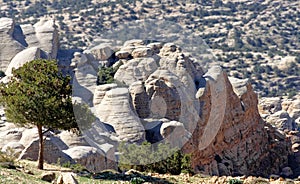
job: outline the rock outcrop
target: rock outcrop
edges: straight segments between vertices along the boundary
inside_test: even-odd
[[[0,47],[0,56],[1,70],[4,71],[5,71],[11,60],[14,56],[25,48],[25,46],[23,45],[14,38],[15,27],[15,23],[12,19],[8,18],[0,18],[0,36],[1,40]]]
[[[25,37],[25,40],[29,48],[30,47],[38,47],[49,54],[49,58],[54,59],[57,57],[58,48],[59,44],[58,37],[58,32],[57,27],[54,20],[52,19],[49,20],[43,17],[40,21],[33,25],[27,24],[25,25],[21,25],[21,28]]]
[[[16,25],[12,19],[8,18],[0,18],[0,36],[1,40],[0,47],[0,56],[1,70],[5,72],[7,68],[10,64],[10,69],[5,73],[10,73],[12,67],[17,66],[18,68],[20,64],[24,64],[30,60],[38,58],[56,59],[59,46],[58,37],[58,33],[56,25],[54,20],[41,19],[40,21],[33,25],[29,24],[23,25]],[[29,50],[19,53],[27,48]]]
[[[202,172],[213,175],[256,175],[267,176],[272,173],[280,173],[281,169],[289,165],[289,158],[292,154],[290,142],[284,133],[264,122],[257,109],[258,99],[252,88],[251,84],[247,81],[228,77],[221,67],[214,66],[205,74],[199,63],[185,53],[176,45],[171,43],[163,44],[163,43],[147,46],[142,40],[133,40],[124,43],[120,50],[116,55],[123,64],[118,70],[114,77],[118,81],[122,83],[122,87],[118,87],[119,84],[109,84],[97,86],[94,95],[94,107],[100,120],[112,126],[119,140],[131,142],[142,142],[144,135],[146,140],[155,143],[163,140],[179,147],[186,153],[192,153],[192,166],[198,172]],[[280,107],[270,105],[269,110]]]
[[[281,168],[288,165],[288,157],[291,153],[290,146],[286,140],[285,136],[272,127],[266,125],[260,117],[257,108],[257,97],[252,88],[249,82],[232,78],[229,79],[223,71],[220,70],[210,71],[204,76],[207,82],[205,88],[199,97],[199,102],[203,104],[201,120],[198,123],[192,138],[185,146],[184,151],[193,153],[193,166],[196,170],[214,175],[256,175],[267,176],[272,173],[279,173]],[[208,136],[213,138],[208,145],[206,143],[204,148],[202,140],[206,141]],[[224,108],[221,104],[225,104],[223,116],[221,116],[220,108]],[[215,130],[205,133],[206,128]],[[214,123],[209,125],[211,116]],[[215,124],[221,119],[221,124]],[[218,81],[223,81],[222,84],[218,84]],[[226,95],[220,98],[221,93]],[[219,105],[215,107],[212,106],[219,103]],[[218,130],[214,127],[219,125]],[[214,95],[216,99],[214,102],[213,97]],[[280,151],[281,156],[277,155]]]
[[[42,54],[43,52],[40,48],[36,47],[32,47],[25,49],[17,54],[13,58],[7,68],[5,73],[8,77],[12,76],[12,70],[13,68],[16,69],[22,66],[26,63],[39,58],[47,59],[49,58],[45,57],[45,54]]]

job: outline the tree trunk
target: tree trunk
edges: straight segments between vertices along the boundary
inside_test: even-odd
[[[44,145],[43,138],[42,125],[37,125],[39,138],[39,149],[38,164],[38,169],[39,169],[43,170],[43,166],[44,160],[43,156],[44,154]]]

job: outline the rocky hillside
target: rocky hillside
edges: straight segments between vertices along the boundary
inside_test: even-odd
[[[74,70],[73,81],[73,99],[89,104],[98,119],[94,122],[92,127],[86,127],[78,122],[82,129],[84,135],[79,137],[66,132],[49,132],[45,141],[45,160],[50,163],[79,163],[87,167],[90,171],[97,172],[109,168],[116,169],[116,163],[118,152],[118,143],[125,141],[131,143],[140,143],[146,140],[154,144],[164,141],[180,148],[186,153],[192,153],[192,167],[197,172],[213,175],[251,175],[268,176],[272,174],[281,174],[287,177],[298,177],[299,167],[295,161],[298,157],[295,145],[298,134],[296,132],[286,134],[262,120],[258,111],[258,99],[249,81],[228,77],[226,73],[221,67],[216,65],[209,68],[207,72],[202,69],[197,60],[177,45],[171,43],[155,42],[150,43],[143,40],[129,40],[118,46],[118,50],[106,44],[101,44],[82,52],[75,52],[71,63],[60,65],[63,70]],[[10,19],[2,18],[0,22],[6,22],[1,25],[2,35],[6,35],[6,39],[12,39],[12,42],[22,45],[13,35],[19,26],[23,33],[24,41],[23,50],[16,54],[8,65],[6,73],[9,77],[10,68],[19,67],[32,59],[42,57],[52,58],[51,54],[58,49],[55,40],[57,33],[56,27],[52,20],[42,20],[33,26],[35,31],[31,34],[34,38],[41,34],[40,30],[46,30],[47,34],[32,45],[24,29],[31,26],[17,25]],[[33,129],[18,128],[6,121],[3,114],[0,131],[1,147],[4,152],[12,148],[20,153],[19,159],[36,160],[38,146],[37,131]],[[99,72],[107,71],[112,68],[116,69],[110,84],[106,84],[109,76],[105,72],[101,74],[101,80]],[[48,47],[43,47],[46,39]]]
[[[229,76],[240,78],[249,78],[259,96],[280,96],[284,95],[292,97],[299,92],[299,71],[300,54],[299,31],[300,5],[298,0],[269,0],[253,1],[249,0],[235,1],[216,0],[200,1],[190,0],[186,1],[178,0],[167,1],[163,0],[155,1],[138,0],[118,1],[109,1],[81,0],[71,3],[67,0],[40,0],[10,1],[2,0],[1,5],[0,17],[8,17],[15,18],[16,22],[35,24],[43,15],[55,18],[61,34],[60,41],[62,48],[85,48],[90,46],[103,31],[117,26],[125,22],[144,19],[161,19],[178,23],[187,29],[192,30],[199,33],[212,49],[214,54]]]

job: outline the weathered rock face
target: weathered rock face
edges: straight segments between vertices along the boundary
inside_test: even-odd
[[[13,20],[9,18],[0,18],[0,36],[1,40],[0,47],[0,56],[1,70],[4,71],[5,71],[11,60],[17,53],[23,50],[25,46],[20,43],[14,38],[15,24]]]
[[[125,43],[116,55],[123,64],[114,76],[115,79],[128,85],[128,89],[119,87],[115,84],[97,86],[94,98],[94,107],[100,120],[112,126],[120,140],[126,140],[130,142],[139,142],[145,134],[145,139],[153,143],[164,140],[182,148],[186,153],[192,153],[192,163],[195,170],[215,175],[261,175],[266,176],[272,173],[280,173],[282,168],[288,165],[289,157],[292,153],[290,144],[284,134],[262,120],[257,109],[258,101],[257,97],[248,81],[227,77],[220,67],[214,66],[205,74],[197,62],[187,55],[177,46],[171,43],[165,44],[157,43],[146,46],[142,40],[133,40]],[[270,112],[283,108],[274,99],[264,110]],[[284,125],[289,128],[291,123],[287,120]],[[297,105],[286,105],[286,110]],[[297,115],[297,110],[288,110]]]
[[[76,52],[75,54],[74,52],[74,57],[72,60],[71,66],[75,67],[73,81],[73,96],[79,97],[86,103],[91,105],[94,97],[93,96],[94,90],[95,92],[97,77],[97,72],[99,64],[99,62],[95,62],[92,58],[88,57],[88,54],[87,54]]]
[[[285,136],[280,133],[275,129],[265,124],[260,117],[257,108],[257,96],[253,91],[251,85],[246,81],[234,79],[228,79],[225,73],[219,70],[211,70],[205,75],[206,83],[205,88],[199,97],[199,103],[204,104],[201,112],[202,116],[190,141],[185,145],[184,150],[193,153],[193,165],[196,170],[216,175],[261,175],[266,176],[271,173],[278,173],[282,167],[288,165],[288,155],[291,154],[289,145],[285,140]],[[215,130],[205,132],[207,128]],[[213,138],[207,144],[208,138]],[[216,130],[214,126],[220,126]],[[221,119],[220,125],[217,122]],[[223,82],[218,84],[218,80]],[[281,156],[277,155],[280,151]],[[225,104],[225,110],[223,105],[221,104]],[[214,124],[210,124],[212,120]]]
[[[64,163],[68,163],[66,162],[74,163],[74,162],[71,157],[63,152],[57,144],[55,139],[49,137],[44,140],[44,160],[49,163],[59,163],[57,162]],[[38,160],[39,146],[39,139],[35,139],[23,150],[19,158],[20,159]]]
[[[291,148],[293,153],[290,157],[289,162],[289,166],[293,169],[294,178],[300,174],[300,170],[299,166],[300,162],[300,135],[299,131],[300,117],[299,111],[300,113],[300,95],[296,95],[293,99],[288,99],[284,97],[280,98],[279,97],[275,98],[264,98],[260,99],[259,106],[259,111],[261,115],[266,122],[274,127],[276,127],[280,130],[284,131],[287,137],[290,141],[292,145]]]
[[[16,69],[22,66],[26,63],[39,58],[47,59],[49,58],[45,57],[45,54],[41,54],[44,52],[39,49],[41,48],[35,47],[30,47],[18,53],[11,61],[7,68],[6,72],[5,73],[7,77],[12,76],[12,72],[11,74],[13,68]]]
[[[58,33],[57,27],[54,20],[41,19],[40,21],[33,25],[25,24],[27,25],[21,25],[22,30],[25,37],[25,40],[28,45],[28,47],[38,47],[44,51],[48,53],[51,59],[55,59],[57,56],[58,48],[59,44]]]
[[[24,25],[16,25],[12,19],[8,18],[0,18],[0,36],[1,40],[0,47],[0,54],[1,70],[5,72],[13,57],[15,63],[10,66],[12,67],[16,65],[24,64],[30,60],[38,58],[55,59],[57,55],[59,45],[58,40],[58,32],[54,20],[49,20],[43,19],[33,25],[28,24]],[[32,49],[23,52],[19,54],[17,54],[26,48]],[[20,57],[24,55],[24,58]]]
[[[258,108],[261,115],[264,119],[264,120],[282,130],[290,131],[299,129],[300,117],[300,95],[296,95],[293,99],[288,99],[276,97],[277,98],[264,98],[260,99],[259,105]]]
[[[108,59],[114,54],[113,50],[108,46],[110,45],[105,44],[101,44],[99,45],[94,47],[90,50],[93,55],[94,55],[97,60],[103,61]]]
[[[131,60],[127,63],[121,66],[115,75],[115,79],[128,85],[131,85],[133,82],[138,81],[145,81],[149,76],[152,73],[157,69],[157,65],[155,60],[152,58],[136,58],[138,59],[133,59]]]
[[[126,88],[115,88],[106,92],[104,97],[101,102],[97,107],[96,113],[100,119],[100,120],[113,126],[117,134],[122,141],[138,142],[142,142],[144,139],[144,129],[140,120],[136,114],[132,109],[131,101],[128,89]]]
[[[105,161],[105,154],[103,153],[99,153],[99,149],[98,151],[96,148],[88,146],[77,146],[64,151],[67,155],[69,155],[78,163],[85,166],[89,171],[94,172],[99,172],[107,168]]]

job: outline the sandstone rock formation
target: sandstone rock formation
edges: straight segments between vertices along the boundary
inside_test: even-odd
[[[50,138],[52,137],[47,137],[44,141],[44,160],[49,163],[65,163],[69,162],[71,163],[75,163],[69,155],[65,154],[62,150],[57,144],[55,140],[56,139]],[[19,157],[19,159],[37,160],[38,159],[39,145],[39,139],[34,139],[22,152]]]
[[[136,113],[132,110],[129,91],[125,88],[115,88],[106,92],[104,97],[101,102],[97,107],[96,113],[102,122],[107,123],[113,126],[116,133],[121,141],[138,142],[142,142],[144,139],[144,129]]]
[[[0,18],[0,36],[1,40],[0,47],[0,56],[1,70],[4,71],[5,71],[11,60],[18,52],[22,51],[25,47],[25,46],[18,42],[14,37],[15,27],[15,23],[12,19],[2,17],[4,18]]]
[[[54,20],[42,19],[34,25],[29,24],[23,25],[16,25],[12,19],[8,18],[0,18],[0,35],[1,39],[0,48],[0,56],[1,70],[6,72],[6,73],[10,74],[11,68],[16,67],[16,68],[29,61],[37,58],[56,59],[59,45],[58,40],[58,33],[56,25]],[[9,65],[8,72],[6,70]],[[21,53],[19,52],[24,51]]]
[[[212,73],[208,72],[205,76],[207,82],[204,91],[199,98],[199,102],[203,104],[202,115],[191,140],[185,145],[184,150],[193,153],[193,165],[196,170],[203,172],[207,172],[214,175],[259,175],[266,176],[271,173],[278,173],[282,167],[288,165],[288,155],[291,154],[289,145],[285,140],[285,136],[270,126],[266,126],[260,117],[257,108],[257,95],[253,92],[250,82],[234,79],[229,80],[224,72],[219,70]],[[207,147],[202,150],[200,146],[204,143],[200,141],[207,138],[202,136],[208,126],[210,116],[218,116],[219,112],[211,111],[214,103],[224,103],[226,106],[224,116],[215,119],[223,118],[216,135]],[[212,102],[214,94],[213,90],[219,92],[217,81],[223,81],[223,89],[226,94],[223,98],[223,101],[219,101]],[[282,154],[279,158],[278,151]],[[213,77],[214,74],[219,77]],[[209,135],[215,132],[210,132]]]
[[[147,45],[144,40],[130,40],[125,43],[115,55],[110,46],[103,44],[88,51],[74,53],[71,66],[74,70],[73,83],[73,98],[86,103],[90,106],[97,117],[97,121],[92,124],[92,128],[83,129],[83,137],[74,136],[64,132],[57,135],[52,134],[45,138],[45,147],[51,155],[46,155],[45,160],[55,164],[60,157],[62,162],[70,161],[82,164],[94,172],[109,168],[116,168],[115,157],[117,146],[120,141],[126,141],[130,143],[140,143],[146,140],[152,143],[164,141],[181,148],[185,153],[192,153],[192,166],[195,171],[213,175],[256,175],[267,176],[272,173],[288,172],[286,168],[292,159],[300,163],[299,147],[300,142],[297,133],[286,136],[283,132],[264,122],[257,109],[258,101],[257,97],[248,81],[228,77],[221,67],[215,65],[205,73],[201,67],[201,63],[193,58],[176,44],[155,42]],[[26,44],[31,47],[25,50],[29,57],[43,57],[39,50],[44,50],[46,55],[51,58],[56,57],[56,30],[52,21],[42,21],[33,26],[27,25],[20,27],[23,32],[16,37],[18,41]],[[296,123],[299,116],[299,103],[289,103],[281,104],[280,99],[275,99],[260,109],[265,111],[264,119],[271,119],[283,129],[297,129]],[[0,140],[15,142],[19,141],[25,147],[22,152],[20,158],[37,159],[38,142],[35,134],[27,135],[23,132],[4,129],[0,134]],[[122,64],[114,76],[116,83],[112,84],[96,85],[99,67],[115,66],[116,61]],[[11,68],[28,60],[15,55]],[[295,172],[298,167],[294,165],[290,168]],[[13,23],[8,23],[5,27],[13,27]],[[42,41],[42,36],[46,34],[48,38]],[[17,148],[23,146],[10,144]],[[0,141],[0,148],[7,145],[2,145]],[[50,44],[49,48],[46,43]]]
[[[57,27],[54,20],[52,19],[49,20],[43,17],[40,21],[33,25],[28,24],[24,25],[21,25],[21,28],[25,37],[25,40],[29,48],[30,47],[38,47],[49,54],[49,58],[54,59],[57,57],[58,48],[59,44],[58,37],[58,32]]]
[[[64,151],[64,153],[71,156],[76,162],[86,167],[89,171],[94,172],[99,172],[106,169],[116,169],[116,167],[110,167],[109,163],[106,162],[106,157],[105,153],[101,152],[100,151],[100,150],[90,146],[77,146]]]
[[[142,40],[126,41],[120,51],[129,53],[123,54],[117,54],[123,64],[114,76],[117,81],[125,84],[121,87],[116,84],[109,84],[97,86],[94,95],[93,105],[100,120],[112,126],[119,140],[131,142],[139,142],[145,139],[153,143],[164,140],[180,147],[187,153],[192,153],[192,164],[195,171],[216,175],[259,175],[266,176],[272,173],[280,173],[282,168],[288,166],[289,158],[292,154],[291,146],[284,133],[269,125],[264,123],[260,116],[257,108],[258,102],[257,96],[254,92],[250,83],[246,80],[228,78],[225,72],[218,66],[213,67],[205,74],[199,63],[185,53],[177,45],[170,43],[165,44],[161,43],[150,46],[146,46]],[[271,105],[265,109],[271,111],[278,107]]]
[[[47,59],[49,58],[45,57],[45,54],[42,54],[43,52],[40,48],[36,47],[31,47],[26,49],[25,49],[17,54],[13,58],[8,66],[6,71],[5,73],[8,77],[12,76],[12,70],[13,68],[16,69],[22,66],[26,63],[39,58]]]

